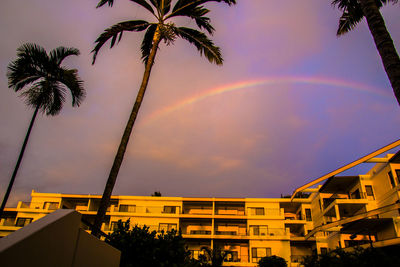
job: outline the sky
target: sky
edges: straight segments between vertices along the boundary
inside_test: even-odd
[[[190,43],[177,39],[173,45],[160,44],[149,84],[113,193],[117,195],[149,195],[158,190],[164,196],[207,197],[275,197],[292,193],[294,189],[398,139],[400,130],[400,111],[365,20],[351,32],[341,37],[335,36],[340,12],[327,1],[316,0],[296,1],[238,0],[234,7],[215,2],[205,6],[211,10],[209,14],[216,31],[212,38],[221,49],[224,60],[223,67],[210,64]],[[7,65],[16,58],[16,49],[24,43],[33,42],[49,50],[61,46],[78,48],[82,54],[62,61],[64,66],[77,69],[88,95],[80,107],[72,108],[68,97],[62,112],[54,117],[39,115],[36,121],[8,204],[13,205],[19,200],[29,201],[30,191],[87,194],[102,194],[116,151],[143,75],[144,66],[140,58],[140,44],[144,33],[125,33],[120,43],[110,50],[108,42],[101,50],[94,65],[90,65],[95,39],[108,27],[124,20],[150,19],[147,11],[131,1],[116,0],[112,8],[106,6],[96,9],[97,0],[3,0],[0,12],[0,156],[0,196],[2,200],[33,112],[7,84]],[[400,49],[399,4],[386,6],[381,10],[397,50]],[[197,27],[191,20],[178,20],[177,24],[187,27]],[[359,173],[373,166],[369,165],[355,170]]]

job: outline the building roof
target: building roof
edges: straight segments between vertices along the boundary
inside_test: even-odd
[[[392,163],[400,163],[400,149],[394,156],[390,158],[389,162]]]
[[[380,230],[386,226],[390,223],[394,223],[392,218],[365,218],[359,220],[348,223],[343,225],[343,227],[340,232],[342,233],[349,234],[363,234],[365,235],[372,234],[375,232]]]
[[[319,190],[320,193],[330,193],[347,194],[352,187],[356,184],[360,177],[356,176],[333,176],[328,179]]]

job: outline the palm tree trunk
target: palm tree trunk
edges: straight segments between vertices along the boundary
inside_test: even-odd
[[[22,146],[18,159],[11,178],[2,202],[0,209],[0,219],[2,215],[7,201],[17,174],[20,164],[22,160],[27,143],[33,126],[39,109],[39,106],[37,106],[32,117],[31,121]]]
[[[103,223],[108,205],[109,205],[111,196],[117,177],[129,140],[133,127],[147,87],[152,67],[159,43],[161,41],[159,27],[157,27],[154,35],[152,48],[146,65],[141,85],[137,95],[135,103],[132,110],[124,132],[116,155],[109,175],[99,207],[95,220],[92,231],[92,235],[99,237],[102,223]]]
[[[367,21],[368,26],[373,37],[375,44],[380,55],[386,72],[392,86],[397,101],[400,106],[400,59],[398,55],[390,35],[386,28],[384,20],[374,0],[360,0],[359,2]]]

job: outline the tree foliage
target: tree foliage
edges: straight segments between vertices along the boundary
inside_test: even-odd
[[[47,115],[56,115],[61,111],[68,90],[70,91],[72,100],[72,106],[79,106],[85,96],[85,91],[83,87],[83,83],[78,76],[76,69],[68,69],[60,65],[62,61],[69,56],[74,55],[80,55],[79,49],[73,48],[59,47],[48,52],[42,47],[33,43],[25,43],[17,49],[17,59],[11,62],[8,67],[7,78],[8,76],[8,86],[16,92],[23,92],[19,95],[25,99],[26,104],[35,109],[37,108]]]
[[[185,243],[180,233],[174,230],[158,233],[155,231],[149,231],[149,227],[146,226],[140,227],[136,225],[130,230],[130,220],[124,223],[120,220],[116,229],[105,241],[121,251],[121,258],[120,267],[144,267],[148,266],[155,267],[173,267],[190,266],[189,252],[187,251]]]
[[[231,253],[230,251],[225,251],[220,248],[221,247],[215,246],[211,250],[210,248],[205,246],[200,249],[205,253],[199,256],[200,267],[221,267],[224,261]]]
[[[261,258],[257,265],[260,267],[287,267],[287,263],[284,258],[278,256],[272,255],[274,256],[269,256]]]
[[[348,252],[342,249],[337,249],[321,255],[316,255],[305,257],[303,263],[305,267],[355,267],[353,266],[362,267],[391,267],[400,266],[400,259],[397,254],[388,249],[372,248],[362,249],[364,248],[357,248],[353,251]]]

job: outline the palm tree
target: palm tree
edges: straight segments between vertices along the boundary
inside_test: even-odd
[[[17,92],[24,91],[19,95],[25,99],[26,104],[35,109],[31,120],[16,164],[2,203],[0,209],[0,218],[2,214],[10,193],[22,159],[31,131],[37,115],[39,111],[47,115],[56,116],[61,110],[65,101],[66,89],[69,89],[72,97],[72,106],[79,106],[85,95],[85,91],[83,88],[83,83],[78,76],[76,69],[68,69],[60,65],[66,57],[73,55],[80,55],[79,49],[60,47],[53,49],[48,55],[43,47],[28,42],[17,49],[17,59],[9,64],[7,73],[8,81],[8,87],[13,89]]]
[[[111,49],[117,40],[120,41],[124,31],[133,31],[137,32],[146,30],[141,46],[142,59],[145,64],[145,68],[141,85],[138,92],[137,97],[126,126],[106,184],[95,221],[93,235],[98,236],[110,199],[131,133],[135,121],[145,93],[157,50],[161,41],[170,44],[178,37],[185,39],[196,47],[198,51],[206,57],[211,63],[215,63],[220,66],[223,61],[220,50],[201,30],[204,30],[210,34],[214,33],[214,29],[210,23],[210,19],[205,16],[209,11],[202,5],[208,2],[223,2],[229,5],[235,4],[236,0],[177,0],[171,10],[171,0],[130,0],[144,8],[152,14],[155,18],[155,22],[150,22],[142,20],[131,20],[118,23],[105,30],[96,40],[96,44],[93,50],[93,65],[100,48],[111,38]],[[195,21],[200,31],[194,29],[183,27],[178,27],[170,20],[176,17],[186,17]],[[114,0],[101,0],[96,7],[100,7],[108,3],[109,6],[113,6]]]
[[[332,5],[337,6],[343,13],[340,19],[337,34],[339,36],[350,31],[365,17],[370,31],[373,37],[374,41],[383,63],[386,72],[389,79],[398,103],[400,104],[400,60],[390,35],[387,29],[383,18],[379,10],[383,5],[392,2],[393,4],[398,2],[398,0],[333,0]]]

